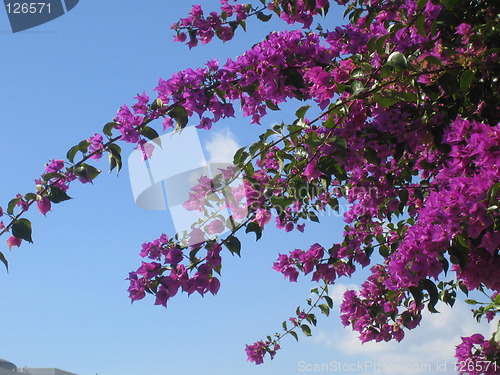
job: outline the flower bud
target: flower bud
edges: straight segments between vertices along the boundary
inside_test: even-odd
[[[152,110],[156,110],[160,108],[162,108],[163,104],[162,100],[160,98],[156,98],[152,103],[150,107],[151,107]]]

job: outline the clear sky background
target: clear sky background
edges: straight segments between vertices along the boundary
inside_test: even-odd
[[[5,244],[3,250],[10,262],[10,274],[0,269],[0,356],[22,367],[57,367],[80,375],[193,374],[211,375],[262,374],[289,375],[312,372],[313,366],[341,362],[348,365],[375,361],[388,367],[381,374],[453,374],[453,346],[459,343],[459,337],[480,331],[489,334],[489,327],[475,325],[467,306],[460,302],[453,311],[442,306],[440,315],[425,318],[423,324],[400,343],[360,345],[354,333],[341,327],[337,314],[321,318],[312,338],[302,337],[298,345],[291,336],[282,342],[282,349],[273,361],[257,366],[246,361],[244,346],[280,330],[282,324],[308,296],[311,285],[307,280],[292,285],[270,267],[279,254],[317,242],[329,246],[341,238],[343,225],[337,217],[323,217],[321,225],[307,225],[305,234],[267,230],[262,240],[256,243],[253,234],[242,237],[243,247],[241,260],[226,254],[223,265],[222,286],[217,297],[175,296],[168,309],[153,305],[153,297],[131,304],[127,292],[127,275],[140,265],[140,244],[157,238],[162,232],[173,235],[173,227],[167,211],[142,211],[134,205],[128,175],[125,168],[120,176],[103,173],[92,186],[74,184],[68,193],[75,199],[55,206],[45,219],[34,209],[28,216],[33,223],[34,245],[25,244],[9,253]],[[83,0],[70,12],[48,24],[12,35],[5,10],[0,9],[0,41],[2,48],[0,63],[0,205],[5,206],[16,194],[30,192],[48,159],[63,158],[71,146],[101,130],[102,126],[113,118],[119,105],[133,102],[133,97],[144,90],[151,95],[159,77],[168,78],[176,71],[189,67],[196,68],[215,56],[221,61],[238,55],[272,31],[274,23],[249,22],[247,34],[241,33],[230,43],[215,42],[189,51],[186,46],[172,42],[171,24],[188,13],[191,3],[166,0],[129,0],[113,1]],[[242,118],[224,122],[202,136],[207,150],[222,150],[251,143],[264,128],[276,122],[294,120],[291,110],[274,113],[259,127]],[[342,281],[331,291],[337,302],[346,286],[354,287],[361,282],[360,278]],[[343,10],[334,10],[324,24],[331,28],[340,23]],[[204,1],[206,11],[218,6],[219,1]],[[335,371],[329,366],[329,372],[348,374],[353,371]],[[132,151],[124,148],[124,159]],[[434,366],[429,372],[425,364]],[[106,162],[99,165],[106,171]]]

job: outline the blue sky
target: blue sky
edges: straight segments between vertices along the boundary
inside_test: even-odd
[[[349,331],[342,328],[335,314],[322,319],[312,338],[301,338],[299,345],[291,338],[284,339],[283,348],[274,361],[257,366],[247,362],[243,347],[279,330],[282,324],[308,296],[311,285],[308,281],[291,284],[270,268],[279,254],[317,242],[327,246],[341,238],[343,225],[337,217],[322,218],[322,225],[309,225],[304,235],[268,230],[257,244],[251,235],[242,238],[242,259],[225,256],[221,289],[217,297],[177,296],[167,309],[155,306],[151,298],[131,304],[126,293],[128,272],[140,266],[139,246],[163,233],[173,234],[173,227],[167,211],[142,211],[134,205],[128,175],[125,169],[120,176],[103,173],[92,186],[74,185],[70,191],[73,200],[55,206],[46,218],[34,210],[29,216],[34,228],[34,244],[15,249],[9,254],[10,274],[0,270],[2,323],[0,346],[0,356],[20,366],[37,367],[56,367],[82,375],[189,374],[273,374],[284,375],[308,373],[314,364],[323,365],[323,371],[331,362],[420,364],[448,361],[446,370],[451,370],[453,347],[460,335],[470,335],[478,329],[463,303],[452,313],[444,307],[440,316],[434,316],[402,344],[361,345]],[[173,42],[169,25],[188,13],[191,4],[166,0],[137,0],[107,1],[83,0],[68,14],[34,29],[12,34],[5,11],[0,10],[0,40],[3,50],[0,67],[0,125],[2,132],[0,151],[0,205],[4,205],[17,194],[31,191],[46,162],[53,158],[62,158],[70,147],[98,131],[115,115],[117,108],[145,89],[150,95],[160,77],[169,78],[173,72],[189,67],[197,67],[215,56],[221,61],[242,53],[272,30],[273,23],[249,23],[249,31],[227,44],[217,42],[189,51],[186,46]],[[277,121],[293,119],[291,110],[275,113],[259,127],[242,118],[220,124],[214,131],[203,135],[204,145],[222,141],[243,145],[254,141],[263,128]],[[429,373],[426,369],[405,371],[386,368],[382,373],[420,374]],[[342,11],[334,11],[325,23],[340,23]],[[338,297],[345,286],[339,284],[331,293]],[[361,280],[353,279],[342,282],[354,286]],[[205,1],[201,4],[217,5],[218,1]],[[124,157],[132,151],[125,148]]]

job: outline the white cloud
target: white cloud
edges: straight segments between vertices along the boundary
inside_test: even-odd
[[[236,136],[232,133],[230,129],[226,129],[222,131],[217,131],[212,134],[209,139],[205,145],[205,148],[209,155],[209,163],[232,163],[233,157],[236,152],[240,147],[237,141]]]
[[[355,284],[349,284],[337,283],[339,284],[334,284],[333,288],[329,288],[330,290],[329,296],[333,299],[334,303],[334,305],[338,307],[341,303],[343,298],[343,294],[348,290],[354,290],[358,291],[360,288],[360,286]]]

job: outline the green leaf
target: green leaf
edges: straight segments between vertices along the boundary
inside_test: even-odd
[[[469,291],[467,287],[466,287],[461,281],[458,285],[461,291],[467,296],[468,296]]]
[[[410,91],[394,91],[394,95],[404,101],[417,102],[419,98],[416,94]]]
[[[62,173],[56,172],[53,172],[45,174],[43,176],[44,181],[47,182],[52,179],[65,179],[65,175]]]
[[[405,69],[407,68],[407,59],[401,52],[397,51],[390,54],[387,60],[387,65],[392,66],[390,67]]]
[[[333,211],[339,212],[339,204],[338,199],[334,197],[330,197],[328,200],[328,204]]]
[[[11,200],[10,200],[7,207],[7,213],[11,215],[13,215],[14,210],[17,204],[17,203],[21,201],[21,198],[15,198]]]
[[[454,9],[459,0],[442,0],[442,3],[447,7],[449,11],[453,12]]]
[[[265,100],[265,102],[268,108],[274,111],[278,111],[281,109],[278,106],[271,101],[269,100]]]
[[[466,249],[470,248],[469,247],[469,246],[466,239],[462,234],[459,233],[455,235],[454,239],[456,239],[457,240],[459,245],[460,245]]]
[[[495,333],[493,337],[494,341],[499,344],[500,344],[500,326]]]
[[[369,29],[374,19],[379,13],[379,11],[371,10],[367,15],[365,21],[365,27]]]
[[[406,27],[405,23],[401,22],[397,22],[392,24],[387,28],[387,30],[390,34],[394,34],[398,31],[405,27]]]
[[[364,78],[366,74],[364,70],[361,68],[355,68],[351,73],[351,77],[355,79],[360,79]]]
[[[304,324],[303,323],[300,327],[303,332],[306,336],[312,336],[310,327],[308,325]]]
[[[20,238],[29,242],[32,243],[32,233],[31,222],[28,220],[23,218],[15,221],[12,226],[12,233],[14,237]]]
[[[424,8],[426,5],[428,0],[418,0],[417,3],[417,9],[420,10],[424,9]]]
[[[238,256],[242,256],[240,255],[241,247],[241,243],[237,237],[230,235],[224,242],[224,244],[232,254],[237,254]]]
[[[377,165],[380,165],[380,159],[378,156],[376,151],[370,147],[366,146],[364,152],[364,156],[369,163]]]
[[[37,196],[35,193],[28,193],[26,194],[25,194],[24,198],[26,201],[35,200]]]
[[[2,261],[2,262],[5,266],[7,270],[8,273],[8,262],[3,253],[1,251],[0,253],[0,261]]]
[[[262,236],[262,227],[256,222],[249,222],[251,223],[247,224],[245,231],[247,233],[254,232],[256,236],[256,241],[258,241]]]
[[[342,167],[338,161],[334,158],[330,156],[322,156],[318,161],[316,168],[321,172],[327,176],[336,175],[343,175],[344,171]]]
[[[163,101],[159,98],[157,98],[151,103],[150,108],[154,111],[155,111],[163,107]]]
[[[315,315],[311,313],[307,315],[306,320],[311,324],[314,326],[318,325],[317,324],[317,320]]]
[[[288,330],[287,326],[287,322],[285,321],[282,322],[282,326],[285,332],[286,331]]]
[[[69,197],[63,190],[54,186],[52,186],[47,189],[47,197],[52,203],[56,203],[56,204],[73,198]]]
[[[402,101],[401,99],[393,96],[383,96],[376,95],[374,98],[375,102],[379,104],[383,107],[386,108],[391,106],[397,103]]]
[[[105,124],[103,128],[103,133],[108,136],[111,137],[112,135],[112,131],[118,124],[114,122],[109,122]]]
[[[353,94],[354,95],[356,95],[366,90],[366,88],[362,82],[358,80],[356,80],[352,82],[351,86]]]
[[[442,298],[443,302],[444,302],[450,306],[453,307],[454,304],[456,300],[456,293],[455,291],[451,291],[445,290]]]
[[[438,313],[438,312],[435,308],[435,306],[439,300],[439,293],[437,288],[435,284],[429,279],[423,279],[422,284],[423,288],[429,293],[429,299],[430,299],[427,306],[429,311],[432,313]]]
[[[412,295],[417,305],[419,305],[421,302],[423,298],[423,296],[422,289],[418,287],[409,287],[410,292]]]
[[[294,331],[289,331],[289,334],[296,339],[297,343],[299,341],[297,333]]]
[[[242,29],[246,32],[246,21],[244,20],[239,20],[238,23]]]
[[[141,129],[140,133],[145,137],[157,144],[157,145],[161,147],[161,138],[160,140],[159,135],[156,131],[156,130],[148,126],[142,126]]]
[[[170,116],[176,121],[176,129],[179,130],[183,129],[187,124],[188,122],[188,115],[186,110],[183,106],[179,105],[177,105],[167,114]]]
[[[452,244],[448,250],[448,252],[450,255],[450,261],[454,264],[458,264],[462,270],[465,268],[469,257],[469,252],[468,248],[459,243],[459,241],[454,239],[452,242]]]
[[[409,194],[408,189],[404,189],[403,187],[398,193],[398,194],[400,201],[400,205],[405,206],[406,206],[407,202],[408,202]]]
[[[310,221],[311,219],[311,221],[319,223],[320,221],[318,217],[315,212],[311,211],[308,211],[308,217]]]
[[[322,304],[318,305],[318,306],[323,314],[327,316],[329,316],[330,311],[330,307],[329,309],[328,305],[324,304]]]
[[[335,117],[330,113],[327,120],[323,123],[323,126],[327,128],[332,129],[336,127],[337,125],[337,123],[335,121]]]
[[[472,299],[466,299],[464,302],[471,305],[476,305],[478,302]]]
[[[264,14],[263,12],[259,12],[257,13],[257,17],[260,21],[264,22],[268,22],[272,17],[272,14]]]
[[[114,144],[110,144],[107,149],[108,151],[109,162],[110,164],[110,168],[109,172],[110,172],[115,168],[117,168],[117,172],[119,173],[122,167],[121,149],[118,145]]]
[[[385,43],[387,39],[389,36],[389,34],[387,34],[377,39],[375,43],[375,49],[379,55],[382,55],[384,53],[385,49]]]
[[[441,255],[438,255],[437,259],[439,260],[442,265],[445,276],[446,276],[449,268],[449,263],[447,259]],[[402,211],[401,209],[400,211]]]
[[[324,296],[323,298],[324,298],[327,303],[327,304],[329,308],[333,308],[333,300],[332,298],[328,296]]]
[[[79,150],[83,153],[86,153],[88,151],[88,147],[89,147],[91,143],[87,140],[82,140],[77,146]]]
[[[285,212],[288,207],[294,202],[294,198],[279,196],[274,196],[270,198],[270,200],[272,205],[276,210],[279,215],[281,212]]]
[[[67,154],[66,155],[67,159],[72,163],[74,162],[74,158],[79,150],[79,148],[78,146],[74,146],[68,150]]]
[[[351,24],[355,25],[359,19],[364,10],[360,8],[356,9],[349,15],[349,20]]]
[[[467,93],[468,92],[473,81],[475,77],[475,73],[470,70],[466,70],[461,74],[460,79],[460,89],[463,93]]]
[[[375,48],[375,42],[377,38],[377,36],[374,36],[370,38],[367,43],[367,47],[368,51],[370,54],[374,52]]]
[[[425,27],[425,23],[426,19],[424,14],[423,13],[416,19],[415,24],[415,25],[420,35],[424,36],[428,36],[426,34]]]
[[[83,163],[76,168],[75,168],[73,172],[79,177],[89,181],[93,181],[101,172],[101,171],[94,167],[85,163]]]
[[[233,158],[233,164],[236,165],[240,165],[244,162],[245,162],[248,157],[250,154],[249,153],[245,151],[246,147],[242,147],[236,152]]]
[[[316,1],[314,0],[307,0],[303,2],[305,3],[304,4],[306,9],[312,11],[314,11],[316,7]]]
[[[308,111],[311,106],[309,105],[305,105],[303,106],[302,106],[297,110],[295,114],[297,118],[302,119],[304,119],[306,112]]]
[[[441,75],[438,79],[438,82],[444,90],[447,93],[451,95],[455,94],[460,90],[460,86],[458,82],[457,77],[456,75],[449,72],[445,72],[445,73]]]
[[[435,56],[431,55],[429,55],[425,57],[424,60],[428,65],[442,66],[443,65],[442,61]]]
[[[393,73],[393,68],[387,65],[383,65],[380,69],[380,76],[383,80],[384,79],[392,75]]]
[[[252,163],[248,163],[243,170],[246,176],[251,177],[253,176],[255,172],[254,167]]]
[[[262,141],[257,141],[259,142],[256,142],[249,147],[249,150],[250,154],[254,155],[258,152],[260,153],[261,150],[267,145],[266,143]]]

